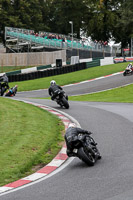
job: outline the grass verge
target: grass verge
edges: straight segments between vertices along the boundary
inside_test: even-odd
[[[4,185],[11,182],[19,179],[32,173],[41,166],[41,167],[45,165],[51,161],[53,157],[57,154],[61,147],[61,144],[63,140],[62,134],[64,129],[62,122],[55,116],[48,112],[32,105],[21,102],[10,100],[11,99],[0,98],[0,142],[0,186]]]
[[[133,84],[130,85],[121,87],[114,89],[109,90],[101,92],[90,94],[78,96],[69,97],[69,100],[76,101],[85,101],[102,102],[111,102],[128,103],[133,103]]]
[[[115,64],[103,66],[94,67],[83,70],[78,71],[70,73],[54,76],[43,78],[26,81],[17,82],[9,83],[10,87],[14,86],[16,83],[18,86],[18,91],[27,91],[41,89],[45,89],[49,87],[50,83],[50,81],[54,79],[59,85],[65,85],[78,82],[95,78],[102,76],[107,75],[121,71],[123,71],[126,67],[128,63],[117,63],[119,64]]]
[[[0,66],[0,73],[7,72],[9,72],[23,69],[34,67],[35,66]]]

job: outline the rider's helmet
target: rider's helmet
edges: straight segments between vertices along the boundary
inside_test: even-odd
[[[132,65],[132,63],[129,64]]]
[[[50,83],[51,86],[56,84],[56,83],[53,79]]]
[[[72,127],[72,128],[76,127],[76,124],[74,123],[70,123],[68,126],[68,128]]]

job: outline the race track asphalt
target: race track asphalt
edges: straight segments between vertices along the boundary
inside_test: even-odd
[[[16,96],[17,99],[22,99],[27,100],[45,105],[47,105],[67,113],[77,120],[83,128],[93,132],[93,137],[97,143],[102,156],[102,159],[96,163],[95,167],[89,167],[77,158],[75,158],[68,163],[59,171],[49,178],[42,180],[21,189],[15,190],[10,193],[6,193],[0,197],[0,200],[76,200],[129,200],[133,200],[133,128],[133,104],[123,103],[113,103],[91,102],[74,102],[70,101],[70,110],[62,109],[54,102],[42,99],[32,99],[28,98],[28,91],[25,96],[17,95]],[[85,93],[89,91],[95,91],[91,88],[103,89],[107,86],[113,87],[113,85],[119,87],[123,77],[122,85],[133,82],[133,77],[124,77],[120,75],[110,77],[91,82],[84,86],[86,88]],[[73,94],[72,89],[76,93],[75,86],[69,86],[64,88],[69,94]],[[82,90],[82,84],[78,84],[79,90],[80,93]],[[114,79],[119,83],[119,85],[115,83]],[[36,91],[33,95],[37,97]]]
[[[124,77],[121,73],[115,75],[104,77],[100,77],[100,79],[92,80],[84,81],[86,82],[70,85],[68,85],[63,87],[64,91],[68,94],[68,96],[74,95],[78,95],[86,93],[90,93],[108,89],[117,87],[132,83],[133,83],[133,76],[128,76]],[[24,97],[49,97],[47,89],[42,89],[40,90],[32,91],[17,93],[17,97],[19,98],[19,97],[23,98]]]

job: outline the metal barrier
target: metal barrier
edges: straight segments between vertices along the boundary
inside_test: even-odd
[[[61,67],[54,68],[50,68],[43,71],[38,71],[29,73],[21,74],[23,73],[19,74],[8,74],[7,72],[7,74],[9,81],[9,82],[13,82],[22,81],[31,80],[44,77],[53,76],[57,75],[62,74],[68,73],[81,70],[86,69],[86,63],[80,63],[73,65],[69,65]]]
[[[5,27],[5,41],[9,35],[10,37],[14,38],[18,38],[16,39],[21,40],[27,41],[30,45],[31,47],[33,43],[41,46],[39,48],[47,47],[51,48],[64,49],[81,49],[90,51],[90,50],[103,52],[111,52],[111,50],[110,46],[101,44],[101,43],[96,42],[92,42],[92,40],[90,44],[85,44],[80,40],[76,38],[74,38],[72,42],[70,39],[71,38],[65,35],[45,32],[34,33],[34,30],[20,29],[19,28]],[[51,34],[56,35],[55,38],[52,38],[52,37],[49,39],[48,35]],[[66,40],[64,40],[62,39],[66,38]],[[60,35],[60,39],[59,36]],[[34,46],[33,48],[35,48]]]

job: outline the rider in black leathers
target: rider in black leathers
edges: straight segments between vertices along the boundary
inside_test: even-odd
[[[64,137],[66,142],[67,148],[67,154],[69,157],[74,156],[73,149],[73,144],[74,140],[77,140],[77,137],[79,133],[91,135],[89,134],[93,134],[92,133],[86,130],[76,127],[77,126],[73,123],[71,123],[68,127],[68,129],[67,129]]]
[[[6,74],[4,73],[2,77],[0,77],[0,87],[1,95],[2,97],[4,93],[8,88],[9,90],[8,79],[8,78]]]
[[[51,97],[51,100],[54,100],[58,94],[59,89],[60,90],[64,93],[62,87],[61,87],[58,85],[56,83],[53,79],[50,83],[50,88],[49,86],[48,92]]]

